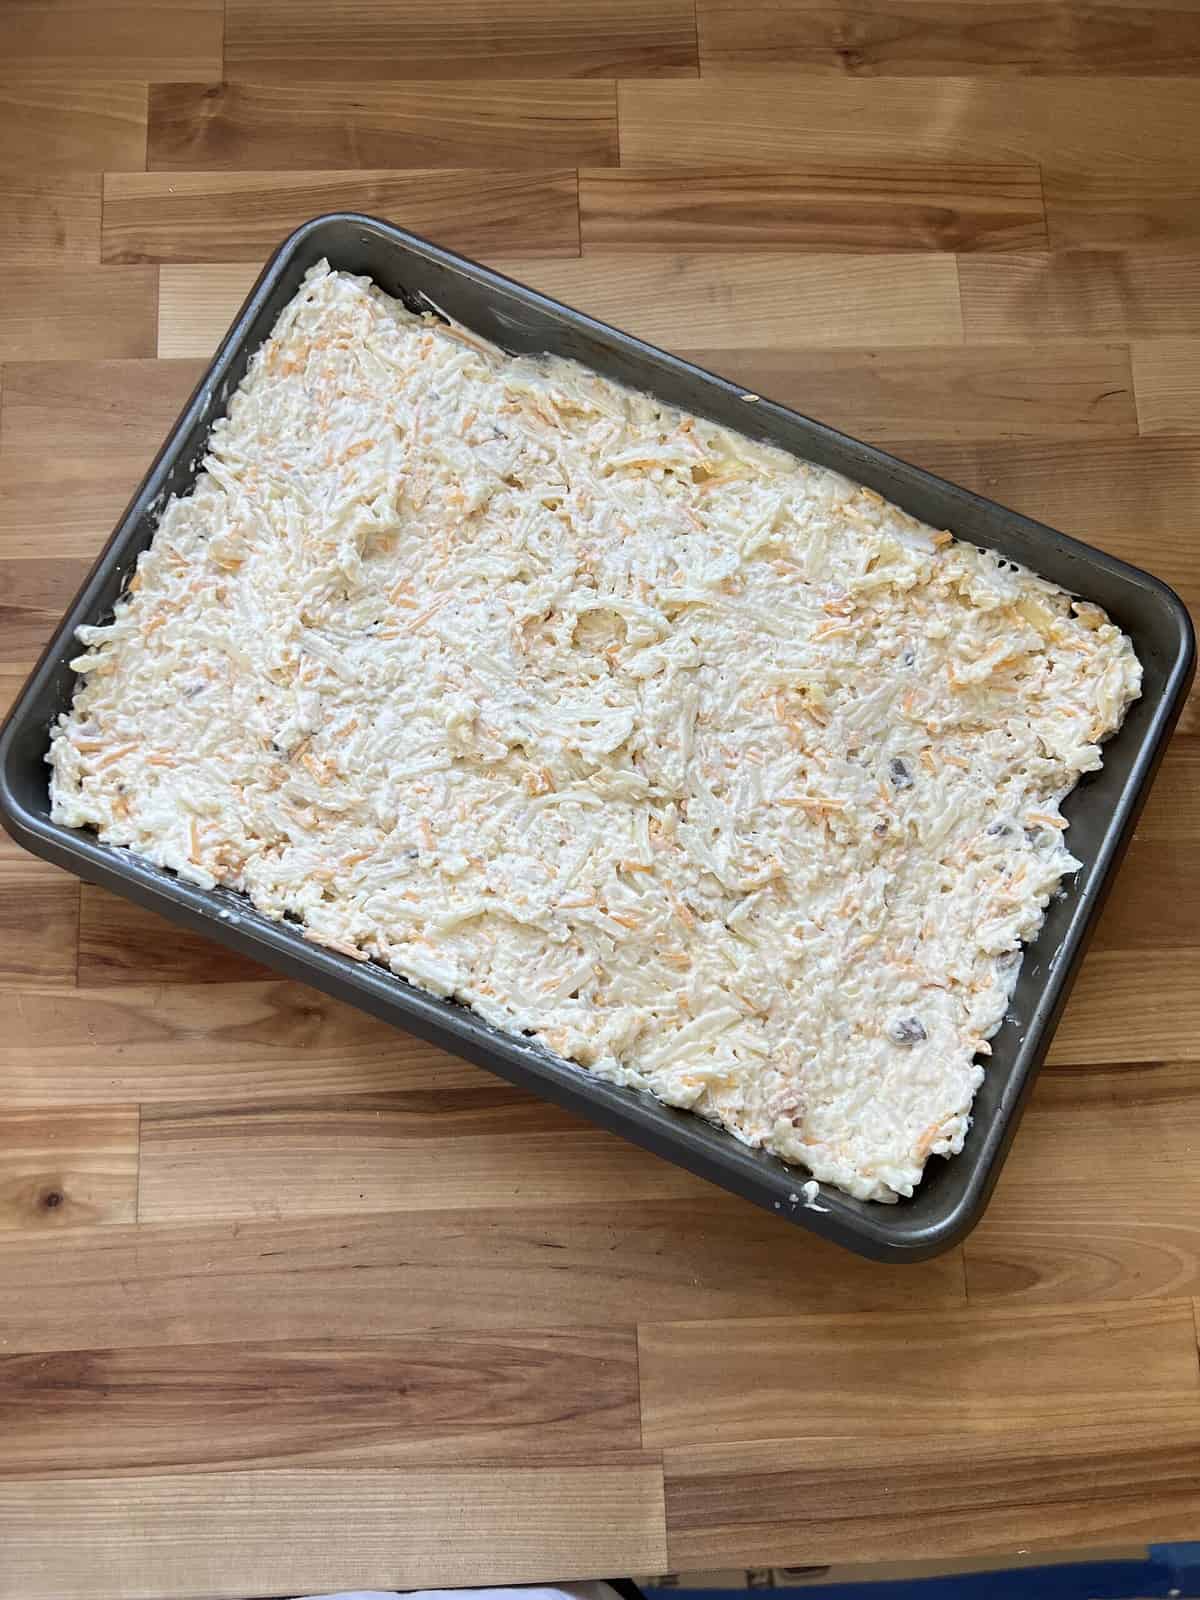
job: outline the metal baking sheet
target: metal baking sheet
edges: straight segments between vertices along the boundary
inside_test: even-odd
[[[781,1216],[869,1257],[887,1261],[922,1260],[961,1240],[982,1213],[1083,954],[1085,945],[1191,681],[1195,640],[1186,609],[1169,587],[1140,570],[770,401],[747,402],[741,388],[383,221],[341,213],[315,218],[292,234],[271,258],[0,730],[0,820],[15,839],[34,853],[523,1085]],[[375,965],[356,962],[306,941],[293,925],[263,918],[244,896],[225,890],[203,891],[85,833],[50,822],[45,754],[52,720],[72,699],[75,628],[107,618],[167,499],[188,492],[199,470],[207,434],[309,267],[324,257],[334,266],[367,276],[417,310],[433,305],[511,352],[550,352],[582,362],[612,379],[776,445],[872,488],[925,522],[1019,561],[1059,585],[1102,606],[1131,637],[1144,667],[1143,694],[1106,750],[1103,771],[1088,775],[1067,803],[1071,848],[1084,867],[1052,903],[1039,937],[1028,950],[1008,1019],[996,1035],[963,1153],[952,1160],[932,1159],[916,1196],[893,1205],[859,1201],[822,1186],[817,1209],[803,1203],[804,1171],[742,1145],[728,1133],[637,1091],[607,1084],[523,1039],[504,1034],[455,1002],[437,999]]]

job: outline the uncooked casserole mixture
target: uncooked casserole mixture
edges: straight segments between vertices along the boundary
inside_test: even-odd
[[[458,327],[414,314],[367,282],[321,265],[286,308],[215,430],[194,492],[170,503],[111,624],[81,629],[80,688],[51,741],[53,816],[203,885],[242,889],[265,915],[298,919],[309,939],[386,967],[608,1080],[644,1088],[862,1198],[911,1195],[929,1156],[960,1150],[990,1037],[1005,1016],[1022,951],[1072,860],[1059,805],[1139,692],[1141,670],[1129,642],[1104,614],[1012,564],[914,520],[867,489],[556,359],[512,358]]]

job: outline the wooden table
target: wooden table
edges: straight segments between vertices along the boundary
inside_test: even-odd
[[[989,1215],[964,1247],[920,1268],[886,1269],[850,1258],[475,1070],[0,846],[0,1588],[3,1600],[268,1595],[346,1586],[464,1584],[729,1564],[956,1556],[1194,1536],[1200,1524],[1200,1401],[1193,1296],[1200,1294],[1200,726],[1193,710],[1171,752]],[[337,206],[385,214],[1155,570],[1195,601],[1200,591],[1200,6],[1029,0],[505,0],[7,0],[0,10],[0,679],[10,696],[102,541],[267,250],[300,218]]]

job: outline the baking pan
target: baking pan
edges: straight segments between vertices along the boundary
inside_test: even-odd
[[[0,734],[0,819],[17,841],[42,857],[528,1087],[698,1174],[856,1252],[882,1260],[919,1260],[945,1249],[964,1236],[983,1211],[1092,928],[1191,680],[1195,638],[1179,597],[1150,575],[785,408],[744,398],[743,389],[389,224],[353,213],[318,217],[292,234],[270,260],[14,706]],[[933,1157],[915,1197],[892,1205],[861,1201],[822,1186],[815,1208],[803,1198],[804,1171],[742,1145],[728,1133],[637,1091],[602,1082],[528,1041],[506,1035],[456,1003],[435,998],[374,964],[361,964],[306,941],[292,924],[271,922],[233,891],[199,889],[89,835],[50,822],[45,754],[52,720],[72,699],[76,626],[106,620],[168,497],[187,493],[200,467],[208,431],[309,267],[321,259],[372,280],[419,311],[434,306],[511,352],[550,352],[578,360],[616,381],[785,449],[872,488],[923,521],[1022,563],[1068,590],[1101,605],[1131,637],[1144,668],[1144,692],[1107,748],[1102,772],[1087,775],[1067,804],[1071,848],[1084,865],[1050,906],[1041,934],[1027,951],[1008,1017],[996,1036],[964,1151],[951,1161]]]

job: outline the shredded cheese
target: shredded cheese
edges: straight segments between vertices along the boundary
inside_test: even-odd
[[[921,525],[871,491],[558,359],[509,357],[466,330],[411,313],[370,283],[320,266],[285,310],[214,431],[193,492],[170,504],[111,623],[80,629],[79,686],[49,745],[53,815],[206,887],[225,884],[332,950],[372,960],[607,1079],[650,1091],[864,1199],[911,1195],[929,1156],[961,1149],[986,1041],[1002,1021],[1027,941],[1063,875],[1078,867],[1063,843],[1060,803],[1139,692],[1140,668],[1128,640],[1101,613],[999,557]]]

